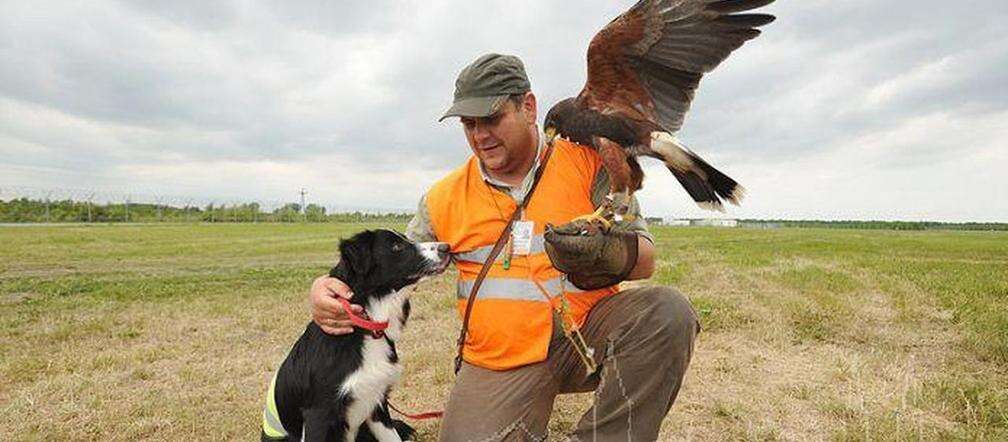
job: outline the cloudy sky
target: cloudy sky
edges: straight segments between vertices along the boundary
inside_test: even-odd
[[[372,1],[262,2],[226,1],[0,2],[0,188],[73,189],[211,199],[293,200],[301,187],[308,189],[309,199],[329,206],[410,208],[435,179],[465,160],[469,153],[457,121],[435,121],[450,102],[455,75],[466,63],[484,52],[514,53],[524,58],[543,115],[550,104],[577,93],[584,82],[584,50],[594,33],[633,1]],[[1008,221],[1008,12],[1003,0],[781,0],[767,8],[779,19],[703,81],[680,138],[713,164],[747,186],[748,199],[727,216],[754,218],[882,219],[960,221]],[[706,217],[661,165],[648,161],[641,201],[648,216]]]

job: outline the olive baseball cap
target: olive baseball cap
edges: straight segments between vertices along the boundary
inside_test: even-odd
[[[523,94],[530,91],[530,84],[522,61],[516,56],[491,53],[479,57],[461,71],[456,81],[453,104],[439,120],[454,116],[461,117],[487,117],[497,112],[508,96],[516,94]]]

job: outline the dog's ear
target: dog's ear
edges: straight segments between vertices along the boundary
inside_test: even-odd
[[[368,246],[373,242],[374,236],[373,232],[369,231],[365,231],[360,233],[349,239],[342,240],[339,245],[340,261],[332,273],[345,273],[345,275],[339,275],[355,279],[362,278],[370,272],[372,265],[372,257]]]

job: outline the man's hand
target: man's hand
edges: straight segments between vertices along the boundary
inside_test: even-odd
[[[327,276],[321,276],[313,282],[309,297],[312,308],[312,319],[325,333],[333,335],[340,335],[352,333],[353,329],[351,321],[336,297],[340,296],[349,300],[353,295],[349,287],[341,281],[335,278]],[[364,310],[359,305],[351,304],[352,313],[359,314]]]
[[[594,227],[591,223],[582,220],[578,220],[559,227],[548,226],[544,236],[546,251],[555,268],[568,275],[568,280],[581,290],[592,290],[616,284],[626,279],[637,264],[638,254],[638,239],[636,233],[615,227],[606,232]]]

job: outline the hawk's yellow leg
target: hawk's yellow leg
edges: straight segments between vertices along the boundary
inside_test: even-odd
[[[612,198],[609,195],[592,214],[580,216],[573,219],[572,222],[577,221],[583,221],[600,225],[605,232],[612,227],[612,219],[614,218],[615,214],[613,210]]]

